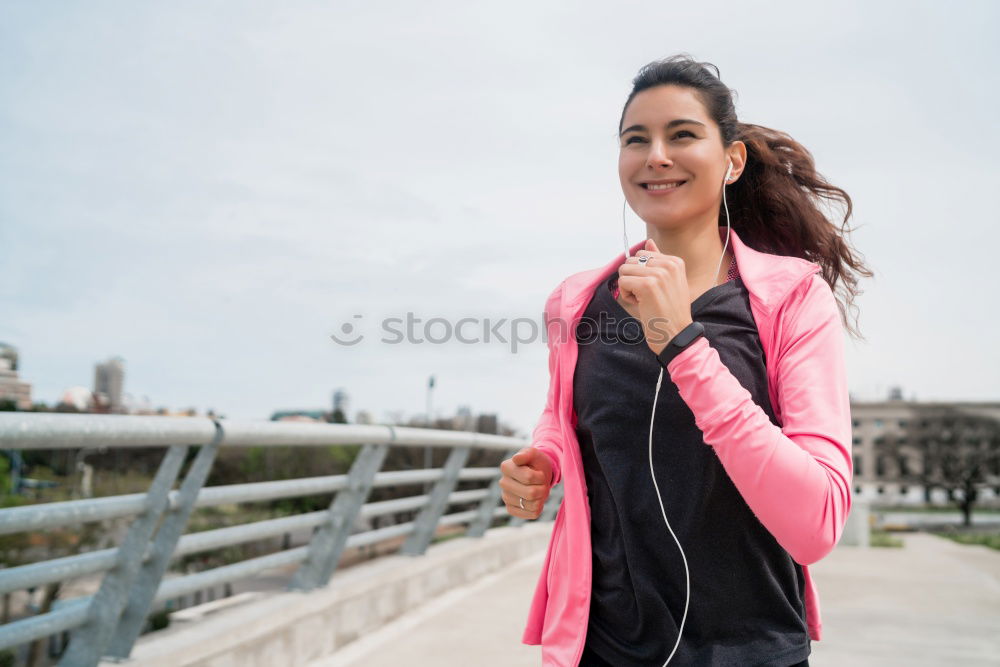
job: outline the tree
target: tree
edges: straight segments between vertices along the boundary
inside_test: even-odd
[[[985,485],[1000,486],[1000,420],[991,412],[970,407],[941,404],[915,404],[913,410],[913,417],[898,434],[884,435],[880,455],[888,457],[893,463],[893,469],[900,481],[921,484],[925,487],[925,499],[929,500],[931,489],[937,487],[945,490],[950,501],[956,501],[963,514],[963,524],[969,527],[974,506],[979,497],[980,488]]]

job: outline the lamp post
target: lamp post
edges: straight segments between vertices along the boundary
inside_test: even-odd
[[[432,374],[429,378],[426,393],[426,421],[428,428],[433,428],[432,419],[432,393],[435,382],[435,378]],[[432,460],[432,451],[430,446],[425,447],[424,466],[425,470],[431,468]],[[431,485],[428,481],[425,485],[424,494],[429,493]]]

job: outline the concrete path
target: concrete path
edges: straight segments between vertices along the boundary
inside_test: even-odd
[[[810,664],[816,667],[896,665],[937,667],[943,665],[1000,666],[1000,552],[980,546],[958,544],[944,538],[921,533],[899,534],[905,542],[905,548],[838,548],[812,568],[820,594],[824,640],[814,643]]]
[[[475,584],[442,596],[373,633],[352,642],[329,657],[310,663],[309,667],[397,667],[401,665],[447,667],[489,666],[524,667],[541,665],[540,647],[524,645],[520,641],[532,593],[544,559],[544,551],[519,562],[500,572],[487,576]]]
[[[840,547],[811,568],[820,592],[824,640],[812,643],[811,667],[959,666],[1000,666],[1000,552],[977,546],[960,545],[928,534],[900,534],[905,543],[904,549]],[[477,583],[431,602],[376,632],[348,645],[329,658],[312,663],[309,667],[427,665],[442,667],[475,665],[512,667],[540,665],[540,647],[522,645],[520,639],[530,598],[545,554],[539,553]]]

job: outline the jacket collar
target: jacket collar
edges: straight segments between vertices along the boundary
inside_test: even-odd
[[[732,249],[740,276],[748,291],[757,311],[767,314],[805,277],[822,270],[818,264],[801,258],[760,252],[746,245],[731,227],[729,233],[729,245]],[[581,302],[590,297],[598,284],[612,275],[625,260],[622,252],[602,267],[573,274],[564,281],[562,299],[563,309],[575,314]],[[629,255],[633,255],[646,244],[644,239],[631,247]],[[719,226],[720,238],[725,244],[726,228]]]

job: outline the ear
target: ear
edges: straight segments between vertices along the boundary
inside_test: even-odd
[[[735,150],[729,153],[728,158],[732,160],[733,164],[733,171],[731,176],[741,175],[747,163],[747,150],[744,142],[739,140],[733,142],[732,146]]]

